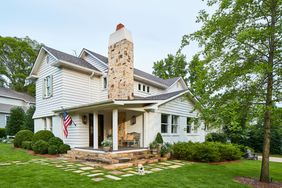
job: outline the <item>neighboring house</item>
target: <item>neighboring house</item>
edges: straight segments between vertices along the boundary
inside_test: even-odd
[[[187,87],[183,79],[179,77],[165,80],[134,68],[134,59],[133,42],[131,34],[122,24],[119,24],[116,31],[110,35],[108,51],[108,58],[87,49],[83,49],[78,57],[73,56],[46,46],[42,47],[39,53],[29,78],[36,80],[36,110],[33,117],[35,122],[35,132],[41,130],[51,130],[57,136],[63,139],[65,143],[69,144],[73,147],[92,147],[97,150],[105,138],[111,136],[113,140],[113,150],[117,150],[124,147],[148,147],[150,143],[154,140],[157,133],[161,133],[165,142],[192,141],[204,141],[206,133],[203,123],[199,126],[195,126],[188,121],[192,118],[198,117],[199,111],[194,108],[194,101],[187,100],[187,95],[192,96]],[[65,139],[63,132],[63,122],[62,113],[65,109],[71,116],[76,125],[72,124],[68,129],[70,135]]]
[[[17,92],[11,89],[7,88],[0,87],[0,128],[5,128],[7,124],[7,122],[10,116],[10,110],[14,107],[21,107],[26,111],[30,106],[34,106],[35,104],[35,98],[25,93]]]

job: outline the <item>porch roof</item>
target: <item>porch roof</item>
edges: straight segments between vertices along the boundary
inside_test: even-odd
[[[60,113],[64,111],[72,112],[79,111],[85,111],[94,109],[97,110],[110,109],[122,107],[134,108],[140,108],[153,104],[155,104],[159,101],[153,100],[144,100],[140,99],[142,100],[107,100],[99,102],[91,103],[83,105],[81,105],[65,108],[55,110],[52,112],[59,113]]]

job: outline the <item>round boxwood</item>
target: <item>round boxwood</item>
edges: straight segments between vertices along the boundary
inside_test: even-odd
[[[33,139],[34,133],[32,131],[28,130],[22,130],[20,131],[15,135],[14,144],[15,147],[22,147],[22,142],[25,141],[31,141]]]
[[[32,142],[30,141],[23,141],[22,144],[22,148],[30,150],[32,149]]]
[[[69,145],[67,144],[62,144],[64,145],[60,145],[59,148],[59,153],[63,154],[66,153],[67,153],[67,151],[71,149]]]
[[[51,138],[50,138],[48,142],[50,146],[53,145],[57,146],[59,149],[60,145],[63,145],[64,144],[62,139],[61,139],[58,137],[53,137]]]
[[[54,137],[54,134],[50,131],[46,130],[42,130],[40,131],[39,131],[35,133],[33,138],[32,141],[34,143],[38,141],[38,140],[42,140],[48,142],[50,138]]]
[[[32,148],[35,153],[40,154],[44,154],[48,153],[48,146],[49,148],[48,142],[47,142],[43,140],[40,140],[36,141],[33,145],[32,143]]]
[[[59,149],[58,146],[54,145],[50,145],[48,148],[48,154],[54,155],[59,153]]]

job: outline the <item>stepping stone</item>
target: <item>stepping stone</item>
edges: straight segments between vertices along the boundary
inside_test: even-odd
[[[170,163],[166,163],[163,162],[159,163],[158,164],[169,166],[167,165],[172,165]]]
[[[145,171],[145,174],[150,174],[154,172],[151,171]]]
[[[76,164],[76,166],[80,166],[81,167],[86,166],[81,164]]]
[[[92,170],[92,172],[96,173],[103,172],[101,170]]]
[[[91,170],[95,168],[92,167],[81,167],[80,170]]]
[[[168,166],[169,168],[173,168],[173,169],[181,167],[180,165],[171,165],[173,166]]]
[[[70,167],[75,166],[71,164],[66,166]]]
[[[134,170],[131,168],[124,168],[126,169],[122,169],[123,171]]]
[[[96,182],[98,182],[104,180],[104,178],[93,178],[92,180]]]
[[[61,168],[65,167],[62,165],[56,165],[56,167]]]
[[[133,171],[128,171],[128,173],[137,174],[139,174],[137,172]]]
[[[106,177],[113,180],[121,180],[121,178],[115,176],[109,175],[104,176]]]
[[[118,171],[111,171],[110,173],[115,175],[119,175],[124,174],[124,172]]]
[[[150,170],[153,171],[160,171],[164,169],[159,168],[154,168]]]
[[[0,163],[0,166],[6,166],[11,165],[11,163]]]
[[[84,171],[80,170],[77,170],[72,172],[76,173],[82,173]]]
[[[95,174],[91,174],[87,175],[89,177],[93,177],[100,176],[104,175],[104,173],[99,173]]]
[[[127,177],[134,176],[134,174],[125,174],[120,176],[124,177]]]

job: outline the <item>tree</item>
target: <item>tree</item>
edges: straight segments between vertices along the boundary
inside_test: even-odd
[[[153,74],[161,78],[166,79],[177,77],[182,77],[186,82],[187,80],[187,67],[186,56],[180,53],[177,53],[175,56],[171,54],[168,54],[166,59],[162,60],[159,61],[155,62],[154,61],[153,70],[154,68]]]
[[[35,111],[35,106],[32,106],[26,111],[24,120],[23,124],[23,128],[21,129],[28,130],[29,130],[33,132],[34,130],[34,122],[32,118]]]
[[[263,113],[264,121],[263,128],[264,132],[262,161],[260,181],[269,182],[269,162],[270,140],[273,111],[276,102],[281,102],[282,88],[281,84],[282,78],[282,66],[281,62],[282,58],[281,54],[282,50],[282,0],[207,0],[207,5],[218,7],[211,16],[204,10],[200,11],[197,21],[202,23],[202,27],[197,31],[191,34],[183,36],[181,49],[187,45],[192,41],[197,41],[201,49],[194,57],[195,62],[203,62],[202,67],[206,73],[206,77],[208,81],[204,87],[207,88],[208,95],[201,96],[206,110],[204,114],[209,121],[216,124],[220,124],[229,117],[223,117],[217,115],[227,109],[223,106],[229,106],[228,108],[237,113],[239,108],[242,112],[239,116],[235,114],[228,116],[236,119],[230,119],[236,128],[240,119],[241,125],[247,123],[249,117],[257,106],[263,105]],[[199,83],[204,82],[200,78]]]
[[[11,109],[10,113],[10,117],[8,122],[6,126],[7,135],[14,135],[23,128],[24,118],[25,118],[25,114],[24,110],[20,107],[15,107]]]
[[[27,37],[23,38],[1,37],[0,35],[0,85],[11,88],[17,91],[24,92],[28,92],[34,95],[35,91],[34,83],[32,83],[25,85],[26,78],[29,74],[35,61],[38,52],[41,46],[38,42]]]

